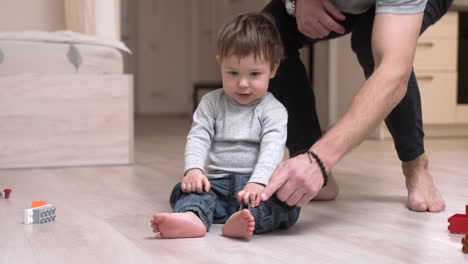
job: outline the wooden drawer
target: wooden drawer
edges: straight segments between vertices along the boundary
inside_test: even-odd
[[[445,39],[440,39],[434,40],[436,39],[428,39],[424,40],[419,40],[417,46],[414,62],[414,70],[425,70],[456,71],[457,67],[457,42],[455,39],[451,40]]]
[[[421,71],[416,73],[416,77],[418,80],[421,96],[422,105],[423,121],[424,124],[443,124],[454,123],[456,118],[456,91],[457,77],[456,72],[443,73],[441,72],[433,72]]]
[[[457,39],[458,33],[458,12],[449,12],[433,25],[428,28],[419,38],[422,42],[428,39]]]
[[[133,163],[133,99],[132,76],[128,75],[89,75],[67,74],[19,74],[17,75],[0,75],[0,169],[9,168],[51,167],[61,166],[122,165]]]

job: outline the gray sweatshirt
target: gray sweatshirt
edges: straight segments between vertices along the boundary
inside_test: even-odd
[[[271,175],[278,163],[282,161],[287,133],[287,109],[269,93],[249,105],[241,105],[228,96],[222,88],[206,94],[203,98],[194,114],[192,127],[187,137],[185,152],[185,171],[194,168],[202,169],[207,177],[211,179],[225,176],[229,174],[252,174],[248,182],[267,184]]]

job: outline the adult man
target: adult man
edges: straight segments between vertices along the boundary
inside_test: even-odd
[[[342,157],[361,141],[384,119],[393,137],[406,181],[408,192],[408,208],[415,211],[439,212],[445,208],[445,204],[433,181],[428,169],[428,160],[424,150],[420,97],[417,83],[412,67],[418,36],[430,25],[434,23],[445,14],[453,0],[295,0],[273,0],[263,10],[272,15],[281,34],[287,57],[281,65],[276,77],[270,84],[270,90],[288,109],[289,116],[287,145],[291,154],[308,148],[311,153],[301,154],[280,164],[276,169],[262,195],[265,201],[275,192],[280,200],[285,201],[290,205],[303,206],[313,198],[324,200],[334,199],[338,193],[338,187],[330,172]],[[322,136],[316,113],[313,93],[298,54],[298,49],[305,44],[312,44],[318,40],[337,37],[352,32],[352,47],[358,58],[367,79],[355,97],[346,113],[326,134]],[[322,188],[328,173],[328,185]]]

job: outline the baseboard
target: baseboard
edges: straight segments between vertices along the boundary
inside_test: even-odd
[[[425,138],[451,137],[468,137],[468,124],[447,124],[439,125],[425,124],[424,128]],[[386,126],[382,124],[367,138],[369,139],[380,140],[391,139],[391,135]]]

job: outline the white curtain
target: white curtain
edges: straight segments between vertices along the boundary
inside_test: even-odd
[[[96,4],[95,0],[65,0],[65,14],[66,26],[67,30],[81,33],[89,35],[96,35]]]

